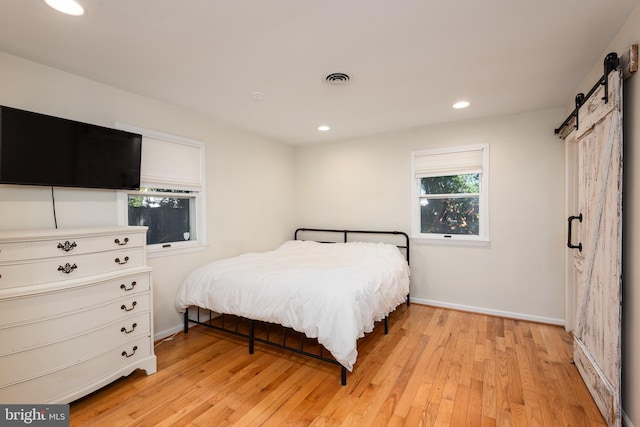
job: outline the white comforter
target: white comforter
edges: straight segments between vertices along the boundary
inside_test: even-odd
[[[176,296],[176,308],[181,312],[193,305],[221,313],[233,314],[252,319],[276,323],[292,328],[318,340],[334,356],[337,361],[351,371],[357,357],[357,339],[372,331],[375,321],[381,320],[404,301],[409,292],[409,269],[406,261],[396,246],[379,243],[348,243],[326,244],[309,241],[288,241],[272,252],[251,253],[211,263],[193,271],[183,283]]]

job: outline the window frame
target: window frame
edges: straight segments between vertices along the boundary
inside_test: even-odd
[[[489,144],[471,145],[432,149],[424,149],[411,152],[411,238],[419,243],[480,246],[490,243],[489,228]],[[482,170],[480,174],[480,192],[478,197],[479,209],[479,235],[452,234],[426,233],[421,233],[421,207],[420,203],[421,195],[421,177],[416,177],[416,158],[423,156],[463,153],[467,153],[471,151],[482,151]],[[458,194],[436,194],[436,198]],[[450,176],[445,173],[436,176]]]
[[[116,128],[141,134],[143,138],[143,146],[145,137],[172,143],[186,145],[193,148],[198,148],[200,152],[200,189],[194,189],[190,182],[182,186],[178,183],[170,184],[146,181],[141,176],[141,188],[169,189],[174,190],[186,190],[190,193],[174,193],[127,190],[118,191],[117,199],[118,207],[118,224],[128,226],[128,201],[129,195],[134,195],[168,197],[186,197],[194,199],[195,210],[190,214],[195,217],[195,224],[191,223],[191,227],[195,229],[195,238],[187,241],[180,241],[147,245],[147,254],[149,258],[193,252],[203,250],[207,245],[206,219],[205,158],[205,148],[202,142],[129,125],[117,123]]]

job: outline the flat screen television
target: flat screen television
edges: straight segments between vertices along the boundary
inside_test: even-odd
[[[114,189],[140,189],[141,146],[142,138],[140,134],[84,123],[4,106],[0,106],[0,184],[18,184],[48,186]]]

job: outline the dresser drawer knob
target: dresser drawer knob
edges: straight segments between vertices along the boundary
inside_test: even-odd
[[[60,271],[66,274],[69,274],[74,271],[77,267],[77,266],[74,262],[73,266],[68,263],[67,262],[64,266],[60,266],[58,267],[58,271]]]
[[[134,310],[134,309],[137,304],[137,302],[135,301],[133,301],[131,308],[127,308],[125,304],[121,305],[121,310],[128,311],[126,312],[130,311]]]
[[[125,291],[130,291],[134,289],[137,283],[134,280],[131,284],[131,287],[127,287],[125,284],[121,284],[120,288]]]
[[[133,323],[131,328],[132,329],[128,330],[124,327],[121,328],[121,332],[126,333],[124,334],[129,334],[133,332],[137,326],[137,323]]]
[[[69,252],[75,248],[77,247],[77,246],[76,242],[71,243],[68,241],[63,242],[65,243],[58,243],[57,248],[60,249],[65,252]]]
[[[136,346],[134,346],[131,353],[129,354],[125,351],[124,351],[120,354],[124,357],[126,356],[128,358],[133,356],[137,350],[139,348]]]
[[[121,261],[120,258],[115,258],[114,262],[120,265],[123,265],[127,263],[129,261],[129,257],[128,256],[124,258],[125,259]]]
[[[123,238],[125,239],[121,242],[117,237],[114,241],[116,245],[122,246],[126,245],[129,241],[129,239],[127,238]]]

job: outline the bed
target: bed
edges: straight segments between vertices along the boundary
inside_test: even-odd
[[[282,348],[341,366],[341,383],[346,385],[346,371],[352,371],[357,358],[357,340],[373,330],[375,322],[383,321],[386,334],[388,326],[387,318],[400,304],[409,303],[409,238],[405,233],[394,231],[333,230],[302,228],[294,232],[294,239],[286,242],[273,251],[246,254],[213,262],[191,272],[181,286],[176,297],[176,309],[184,315],[184,333],[188,332],[189,323],[198,324],[244,337],[248,340],[249,352],[253,354],[255,342]]]

